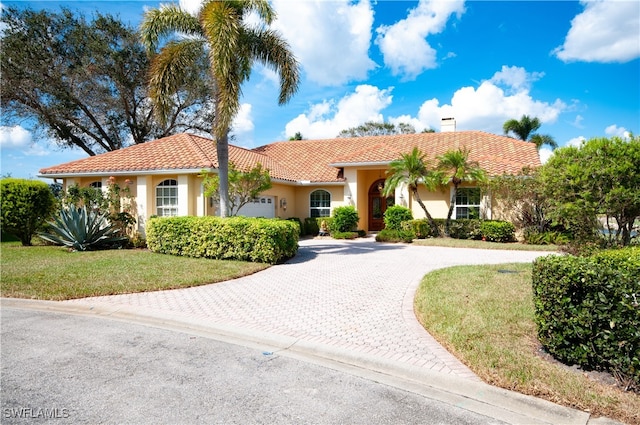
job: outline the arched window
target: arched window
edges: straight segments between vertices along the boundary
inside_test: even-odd
[[[178,216],[178,185],[176,180],[172,179],[166,179],[156,186],[156,214],[159,216]]]
[[[93,188],[100,189],[102,188],[102,182],[100,181],[95,181],[89,184],[89,186]]]
[[[310,195],[310,217],[326,217],[330,216],[330,211],[331,195],[328,191],[322,190],[314,190]]]

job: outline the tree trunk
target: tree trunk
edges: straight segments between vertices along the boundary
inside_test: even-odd
[[[225,131],[224,135],[216,140],[216,147],[218,162],[219,184],[219,197],[220,217],[227,217],[229,210],[229,188],[228,171],[229,173],[228,164],[228,131]]]
[[[450,202],[450,206],[448,212],[447,218],[445,224],[445,234],[448,238],[450,235],[450,227],[451,219],[453,212],[454,209],[457,190],[457,186],[455,184],[454,186]]]
[[[428,211],[426,207],[419,196],[417,188],[413,188],[412,191],[414,197],[423,210],[431,227],[433,236],[439,236],[440,234],[438,227],[433,218]]]

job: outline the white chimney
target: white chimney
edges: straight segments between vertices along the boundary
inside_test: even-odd
[[[455,118],[451,117],[449,118],[442,118],[441,121],[441,132],[455,132],[456,128],[456,123]]]

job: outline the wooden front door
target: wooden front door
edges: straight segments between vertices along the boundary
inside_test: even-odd
[[[369,231],[379,231],[384,229],[384,213],[388,207],[393,206],[395,202],[394,196],[384,197],[381,190],[384,188],[385,179],[380,179],[372,184],[368,193],[368,197]]]

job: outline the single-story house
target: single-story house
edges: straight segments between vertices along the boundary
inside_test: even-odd
[[[298,218],[329,216],[336,206],[353,205],[360,215],[359,228],[376,232],[384,227],[383,214],[388,205],[398,204],[409,207],[417,219],[425,215],[406,187],[397,188],[394,196],[384,198],[381,192],[390,162],[417,147],[430,158],[461,148],[469,149],[469,159],[475,161],[491,175],[516,173],[526,166],[537,167],[541,163],[535,144],[480,131],[456,131],[454,126],[441,132],[317,140],[300,140],[282,141],[251,149],[229,145],[229,160],[238,168],[247,170],[259,163],[270,172],[273,186],[240,211],[240,215],[265,217]],[[128,183],[137,213],[138,230],[144,233],[145,222],[149,216],[202,216],[219,214],[216,203],[205,197],[200,175],[204,169],[216,174],[218,166],[215,141],[192,134],[183,133],[114,151],[46,168],[40,170],[40,177],[56,179],[66,188],[74,184],[106,188],[110,177],[122,185]],[[498,207],[489,195],[472,184],[466,184],[456,196],[454,218],[466,218],[474,211],[486,219],[494,217]],[[446,218],[450,203],[451,187],[429,193],[423,186],[418,193],[434,218]]]

